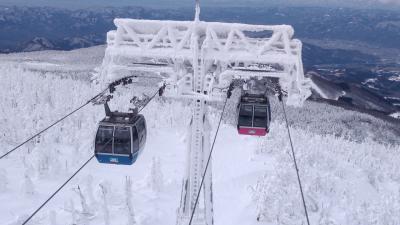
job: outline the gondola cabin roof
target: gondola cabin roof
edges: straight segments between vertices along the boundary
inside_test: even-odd
[[[261,94],[246,94],[241,97],[241,103],[244,104],[253,104],[268,105],[268,99],[265,95]]]
[[[134,125],[141,117],[141,115],[132,113],[127,113],[113,112],[113,115],[111,116],[106,116],[102,121],[101,119],[100,124],[105,125]]]

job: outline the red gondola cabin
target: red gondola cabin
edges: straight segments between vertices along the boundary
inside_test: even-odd
[[[271,114],[270,105],[268,97],[264,95],[249,94],[245,94],[241,96],[241,100],[238,106],[238,121],[237,125],[238,133],[244,135],[261,136],[265,136],[269,131],[269,127],[271,119]]]

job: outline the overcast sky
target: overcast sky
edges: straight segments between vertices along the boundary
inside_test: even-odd
[[[64,7],[83,8],[90,7],[113,6],[138,6],[138,5],[150,7],[174,7],[191,6],[195,0],[0,0],[0,5],[15,5],[38,6],[55,6]],[[295,5],[304,5],[329,6],[360,7],[374,8],[377,7],[400,7],[400,0],[200,0],[203,6],[209,6],[213,5],[224,6],[242,6],[275,5],[279,4],[288,5],[286,4]]]

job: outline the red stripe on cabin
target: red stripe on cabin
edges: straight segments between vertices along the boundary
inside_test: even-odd
[[[268,133],[267,132],[265,128],[261,128],[245,127],[239,127],[238,131],[240,135],[241,134],[245,135],[260,136],[264,136]]]

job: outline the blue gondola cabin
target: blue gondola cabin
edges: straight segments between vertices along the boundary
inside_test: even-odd
[[[144,148],[147,133],[146,128],[146,122],[144,116],[139,114],[114,112],[102,120],[99,124],[95,140],[95,156],[100,163],[131,165],[135,162]]]

